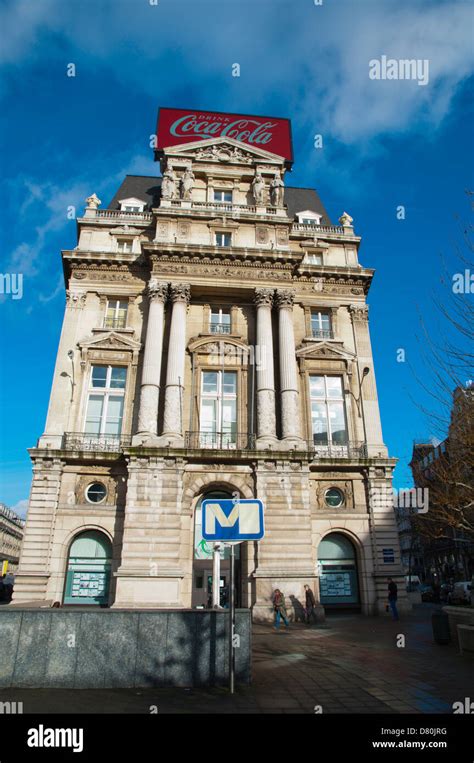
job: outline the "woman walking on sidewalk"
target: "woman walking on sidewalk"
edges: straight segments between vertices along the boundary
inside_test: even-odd
[[[282,618],[284,622],[286,627],[289,628],[289,623],[287,617],[285,602],[285,598],[283,594],[279,589],[275,589],[273,599],[273,604],[275,615],[275,628],[279,630],[280,624],[280,618]]]

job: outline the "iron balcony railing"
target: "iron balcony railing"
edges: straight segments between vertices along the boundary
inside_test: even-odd
[[[365,442],[349,441],[345,443],[327,443],[310,441],[307,446],[309,452],[314,459],[321,458],[367,458],[367,447]]]
[[[211,322],[209,327],[210,329],[210,333],[217,334],[231,334],[231,329],[230,324]]]
[[[255,446],[255,436],[247,433],[223,432],[204,432],[186,432],[185,437],[185,447],[191,449],[237,450],[252,450]]]
[[[131,435],[100,434],[68,432],[63,434],[63,450],[107,452],[120,452],[123,448],[131,445]]]
[[[312,336],[313,338],[324,339],[333,339],[333,331],[330,329],[324,329],[312,328]]]
[[[126,329],[126,317],[119,318],[115,318],[105,317],[104,322],[104,328],[111,329]]]

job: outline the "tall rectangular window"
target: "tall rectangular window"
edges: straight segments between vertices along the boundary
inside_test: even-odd
[[[114,300],[108,300],[104,325],[105,328],[126,328],[128,304],[127,300],[112,299]]]
[[[117,242],[117,250],[118,252],[127,253],[131,253],[133,248],[133,239],[119,239]]]
[[[119,436],[122,428],[124,397],[127,371],[126,367],[93,365],[91,369],[88,396],[85,426],[85,433],[93,435],[104,435]]]
[[[327,376],[310,376],[310,391],[313,439],[315,445],[346,445],[348,440],[344,400],[342,382],[342,376]]]
[[[224,371],[203,371],[201,385],[200,428],[200,447],[228,448],[235,447],[237,436],[237,373]]]
[[[216,246],[225,247],[231,247],[231,234],[226,232],[215,232],[215,242]]]
[[[229,309],[215,308],[211,308],[210,333],[229,334],[231,330],[231,318]]]
[[[232,191],[223,190],[219,190],[215,189],[214,192],[214,201],[217,202],[232,203]]]
[[[331,339],[333,335],[332,331],[331,314],[327,311],[323,311],[311,310],[311,329],[313,338],[327,339]]]

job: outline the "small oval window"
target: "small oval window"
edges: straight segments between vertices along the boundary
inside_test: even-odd
[[[325,498],[326,504],[334,508],[340,507],[344,501],[344,494],[340,489],[332,487],[325,491]]]
[[[96,482],[89,485],[86,490],[86,498],[89,502],[94,503],[99,503],[103,501],[106,497],[107,493],[106,487],[101,483]]]

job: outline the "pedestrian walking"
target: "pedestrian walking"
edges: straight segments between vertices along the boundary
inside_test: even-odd
[[[279,589],[275,589],[273,597],[273,604],[275,615],[275,628],[279,630],[280,624],[280,619],[282,618],[284,622],[286,627],[289,628],[289,624],[286,611],[285,598],[283,594]]]
[[[311,625],[311,617],[316,621],[315,607],[316,603],[315,597],[313,592],[309,585],[305,583],[304,587],[305,591],[305,621],[307,625]]]
[[[396,584],[390,576],[388,579],[388,603],[392,613],[394,621],[399,621],[399,616],[397,608],[397,602],[398,590]]]

